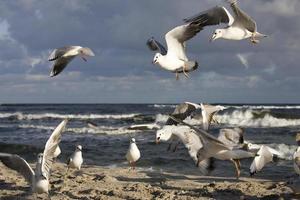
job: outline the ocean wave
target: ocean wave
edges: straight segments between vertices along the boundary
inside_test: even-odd
[[[139,130],[132,130],[128,129],[125,127],[117,127],[101,126],[97,126],[97,128],[81,127],[77,127],[73,128],[71,127],[66,129],[65,131],[70,133],[79,134],[93,134],[112,135],[121,135],[126,134],[142,132]],[[30,129],[50,130],[54,130],[55,128],[54,126],[34,125],[24,124],[22,124],[18,126],[19,128]]]
[[[125,114],[61,114],[53,113],[33,114],[27,114],[19,112],[14,112],[16,113],[0,113],[0,118],[15,118],[19,120],[35,120],[48,118],[59,119],[63,119],[67,118],[72,119],[84,119],[82,120],[91,119],[128,119],[132,118],[137,117],[141,114],[137,113]]]
[[[233,106],[227,106],[230,107],[240,109],[300,109],[300,105],[292,105],[294,106],[290,105],[291,106],[287,105],[288,106],[280,105],[276,106],[270,105],[245,105],[237,106],[231,105]]]
[[[153,104],[155,105],[150,105],[150,107],[159,108],[175,108],[176,106],[177,105],[163,104]]]
[[[264,112],[258,113],[255,111],[251,109],[246,109],[248,110],[236,110],[232,112],[225,112],[221,115],[216,115],[216,120],[221,123],[224,124],[234,125],[248,127],[277,127],[296,126],[300,126],[300,119],[294,119],[278,118],[273,116],[268,112]]]

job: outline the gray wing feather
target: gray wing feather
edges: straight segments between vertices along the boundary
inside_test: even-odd
[[[0,159],[3,164],[9,168],[18,172],[18,173],[22,174],[28,183],[30,184],[32,183],[32,179],[34,175],[34,172],[27,162],[22,158],[19,156],[14,154],[0,153]]]
[[[157,41],[152,37],[153,38],[151,38],[146,42],[148,43],[146,43],[150,50],[155,51],[159,51],[162,55],[166,55],[167,53],[167,51],[163,45]]]
[[[200,21],[202,21],[202,27],[214,25],[217,25],[221,23],[229,23],[230,21],[230,19],[227,13],[224,9],[225,8],[217,6],[215,7],[210,9],[202,12],[191,17],[184,19],[185,22],[188,23]]]
[[[58,59],[56,59],[54,64],[51,70],[50,76],[53,77],[57,75],[63,71],[68,64],[68,63],[72,61],[76,56],[72,56],[68,57],[61,57]]]
[[[61,47],[54,50],[53,50],[48,59],[48,61],[53,61],[61,57],[68,51],[74,48],[73,46],[64,46],[66,47]]]
[[[256,32],[257,30],[256,22],[252,19],[249,15],[239,8],[236,1],[234,1],[231,3],[231,7],[234,12],[236,16],[235,18],[235,22],[234,23],[244,26],[248,31],[252,32]]]
[[[177,119],[183,120],[187,118],[187,117],[191,115],[191,113],[195,111],[196,109],[197,108],[193,105],[188,103],[183,103],[178,105],[177,105],[175,109],[171,115]],[[176,125],[179,123],[169,117],[166,123],[166,125]]]

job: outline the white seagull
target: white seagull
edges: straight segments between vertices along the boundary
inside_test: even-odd
[[[204,26],[213,25],[217,25],[221,23],[227,23],[228,26],[222,29],[216,29],[211,39],[211,41],[221,38],[231,40],[241,40],[249,38],[251,42],[255,44],[259,42],[259,38],[267,37],[267,35],[262,34],[257,31],[257,27],[256,23],[249,15],[239,8],[237,4],[237,0],[227,0],[230,4],[235,16],[233,17],[228,10],[224,7],[220,7],[218,6],[198,14],[189,18],[185,19],[186,24],[187,23],[195,21],[204,21]]]
[[[89,56],[94,56],[94,54],[92,50],[90,48],[78,46],[67,46],[63,47],[53,50],[48,59],[48,61],[55,61],[53,66],[51,70],[50,76],[53,77],[61,73],[68,64],[70,62],[77,56],[79,55],[84,61],[87,61],[86,57]]]
[[[192,130],[194,130],[197,134],[202,144],[202,147],[198,150],[197,155],[197,165],[198,165],[204,160],[208,159],[212,157],[221,160],[229,160],[233,162],[235,166],[236,170],[236,175],[238,179],[240,175],[240,159],[248,158],[256,156],[254,155],[256,154],[237,148],[239,149],[231,147],[233,146],[228,146],[221,141],[216,138],[203,130],[199,129],[184,122],[175,118],[172,118],[176,121],[188,127]]]
[[[162,129],[158,130],[156,134],[156,143],[162,142],[166,142],[171,140],[174,138],[179,139],[184,145],[188,151],[189,155],[198,166],[199,168],[203,174],[208,174],[213,168],[211,159],[206,159],[202,161],[198,164],[197,152],[203,147],[203,145],[199,137],[194,130],[193,130],[186,126],[178,125],[179,126],[171,125],[165,125]],[[178,143],[176,146],[177,147]]]
[[[159,53],[156,53],[153,60],[153,64],[158,64],[164,69],[176,73],[176,78],[178,81],[179,73],[183,73],[187,78],[188,76],[187,72],[195,71],[198,67],[198,63],[195,61],[190,61],[186,55],[186,42],[195,36],[199,32],[203,29],[203,24],[204,20],[202,19],[189,20],[190,21],[183,25],[178,26],[166,33],[165,38],[167,44],[168,50],[166,50],[164,46],[157,41],[152,37],[147,42],[148,47],[153,51],[159,51]]]
[[[31,188],[33,192],[39,194],[44,193],[48,194],[49,188],[49,180],[50,172],[52,165],[54,161],[54,153],[61,139],[61,135],[68,121],[69,120],[65,119],[58,125],[51,135],[46,143],[43,153],[38,154],[36,166],[35,171],[31,168],[29,164],[24,159],[17,155],[4,153],[0,153],[0,159],[3,164],[12,169],[18,172],[23,175],[27,182],[31,184]]]
[[[264,145],[262,145],[259,150],[256,154],[257,154],[254,159],[250,167],[250,175],[252,176],[256,173],[262,170],[265,165],[273,161],[273,157],[276,156],[282,157],[282,153],[281,153],[274,149]]]
[[[295,171],[299,176],[300,174],[300,148],[299,146],[293,156],[294,162],[294,167]]]
[[[130,143],[130,145],[126,154],[126,158],[130,166],[134,171],[135,168],[135,164],[139,159],[141,155],[139,150],[136,144],[135,138],[131,138]]]
[[[71,157],[69,159],[67,164],[68,166],[68,168],[73,168],[79,170],[81,169],[81,166],[83,162],[82,151],[82,147],[81,145],[77,145],[75,150]]]

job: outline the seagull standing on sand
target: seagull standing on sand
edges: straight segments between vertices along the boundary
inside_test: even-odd
[[[50,76],[53,77],[61,73],[68,64],[70,62],[77,56],[79,56],[85,61],[87,61],[87,56],[94,56],[94,54],[92,50],[90,48],[78,46],[67,46],[63,47],[53,50],[48,59],[48,61],[55,61],[51,71]]]
[[[185,24],[176,27],[171,30],[165,35],[165,39],[167,44],[168,50],[166,50],[164,46],[157,41],[152,37],[147,42],[148,47],[153,51],[159,51],[159,53],[156,53],[153,60],[153,64],[158,64],[164,69],[176,73],[176,81],[179,77],[178,73],[184,73],[185,77],[189,77],[187,73],[196,70],[198,67],[198,63],[195,61],[190,61],[186,55],[186,42],[192,38],[203,29],[203,24],[204,20],[196,18],[195,20],[191,20]]]
[[[12,169],[18,172],[23,175],[27,182],[31,183],[31,188],[33,192],[39,194],[44,193],[48,194],[49,188],[49,180],[50,172],[52,165],[54,161],[54,153],[61,139],[61,135],[68,121],[69,120],[63,120],[57,127],[53,132],[47,142],[44,149],[43,153],[38,154],[35,172],[24,159],[17,155],[4,153],[0,153],[0,160],[3,164]]]
[[[259,38],[267,37],[268,36],[257,32],[257,27],[256,23],[249,15],[239,8],[237,4],[237,0],[228,0],[235,15],[234,18],[225,7],[220,7],[218,6],[205,11],[198,14],[189,18],[185,19],[185,22],[188,23],[195,21],[203,21],[203,26],[216,25],[222,23],[226,23],[229,25],[225,28],[221,29],[216,29],[211,39],[213,41],[219,38],[230,40],[241,40],[249,38],[251,42],[255,44],[259,43]]]
[[[135,164],[139,159],[141,155],[140,156],[140,152],[136,144],[135,138],[131,138],[130,143],[130,145],[126,154],[126,158],[130,166],[134,171],[135,168]]]
[[[68,168],[73,168],[79,170],[81,169],[81,166],[83,162],[82,151],[82,147],[81,145],[77,145],[75,151],[69,159],[67,165],[68,163]]]

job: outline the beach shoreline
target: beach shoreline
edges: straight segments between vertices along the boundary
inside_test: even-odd
[[[185,175],[154,170],[146,170],[139,168],[130,171],[128,167],[104,167],[100,166],[84,165],[80,172],[71,170],[67,177],[66,185],[62,190],[63,181],[63,177],[66,171],[66,165],[61,163],[55,163],[50,178],[50,195],[52,200],[59,199],[223,199],[277,199],[299,199],[300,196],[294,195],[291,190],[287,185],[284,179],[280,180],[271,180],[267,179],[243,177],[237,180],[233,177],[218,177],[195,175]],[[31,193],[29,186],[22,176],[0,164],[0,199],[35,199]],[[38,199],[47,199],[47,195],[38,195]]]

